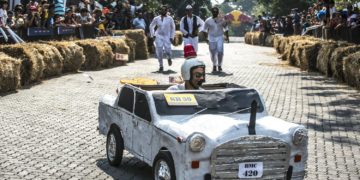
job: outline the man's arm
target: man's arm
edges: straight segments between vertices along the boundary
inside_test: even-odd
[[[183,17],[180,22],[180,30],[183,34],[184,36],[188,35],[188,33],[184,28],[184,17]]]
[[[156,24],[157,26],[156,21],[156,16],[152,21],[150,25],[149,24],[150,34],[151,37],[155,37],[155,32],[154,31]]]
[[[170,39],[172,43],[175,37],[175,33],[176,29],[174,20],[173,19],[172,17],[171,20],[171,38]]]
[[[199,31],[203,31],[205,23],[199,16],[197,16],[197,20]]]

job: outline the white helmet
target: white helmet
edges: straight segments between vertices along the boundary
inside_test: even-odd
[[[181,74],[183,78],[185,81],[189,81],[191,78],[191,71],[196,68],[201,67],[205,69],[205,64],[201,61],[195,58],[193,58],[185,60],[183,64],[182,65],[181,70]]]

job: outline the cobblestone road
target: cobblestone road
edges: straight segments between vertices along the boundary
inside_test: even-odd
[[[156,59],[150,59],[111,69],[71,74],[44,81],[40,84],[0,97],[0,179],[119,179],[123,180],[132,179],[150,179],[151,173],[151,168],[127,154],[121,166],[117,168],[110,167],[106,161],[105,150],[105,138],[97,133],[97,108],[99,98],[105,94],[114,94],[119,79],[142,76],[154,78],[163,83],[168,80],[168,74],[153,73],[158,69]],[[300,72],[298,68],[289,67],[277,60],[275,52],[272,48],[265,48],[246,45],[242,43],[225,44],[225,58],[224,69],[226,73],[221,75],[207,75],[207,82],[230,82],[256,88],[263,94],[269,113],[274,116],[305,125],[309,130],[309,156],[307,168],[307,179],[360,179],[360,92],[355,90],[317,73]],[[180,46],[174,51],[176,58],[169,74],[179,72],[182,60]],[[205,61],[211,68],[208,51],[206,44],[200,44],[200,53],[199,58]],[[92,76],[92,80],[87,75]]]

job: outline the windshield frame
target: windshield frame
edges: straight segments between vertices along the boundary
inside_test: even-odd
[[[195,114],[202,109],[206,108],[206,110],[198,114],[213,114],[224,115],[235,112],[241,109],[250,108],[253,100],[256,100],[258,104],[258,113],[266,112],[266,110],[261,97],[259,93],[254,89],[245,89],[234,88],[230,89],[213,90],[183,91],[160,91],[152,92],[151,96],[155,106],[155,112],[160,116],[190,115]],[[199,104],[198,106],[169,106],[165,99],[164,94],[194,94]],[[239,113],[234,114],[245,114],[250,113],[250,109],[246,111],[239,111]]]

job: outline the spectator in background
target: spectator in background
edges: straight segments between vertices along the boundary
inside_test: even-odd
[[[94,20],[87,9],[85,8],[84,8],[80,10],[80,13],[78,17],[77,18],[77,23],[83,26],[86,25],[91,25],[94,21]]]
[[[103,15],[101,10],[99,9],[96,9],[95,8],[93,17],[94,21],[93,25],[94,25],[96,30],[96,34],[99,36],[106,36],[107,34],[106,29],[105,31],[105,27],[107,23],[105,16]]]
[[[15,26],[15,20],[14,13],[12,11],[8,11],[7,16],[8,14],[8,17],[6,21],[6,25],[11,28],[14,28]]]
[[[146,27],[146,23],[144,18],[143,15],[142,11],[139,10],[138,12],[137,10],[136,17],[133,21],[132,24],[133,29],[140,29],[144,30],[145,33]]]
[[[0,8],[0,27],[4,28],[5,27],[6,27],[8,16],[7,10],[8,8],[8,3],[7,1],[3,1],[2,3],[1,1]]]
[[[81,0],[81,3],[80,1],[78,7],[80,10],[85,8],[86,10],[87,8],[88,12],[91,12],[92,11],[91,7],[90,2],[89,0]]]
[[[77,23],[75,14],[74,14],[72,9],[68,8],[66,11],[65,18],[64,22],[66,26],[71,27],[78,27],[78,23]]]
[[[30,14],[35,14],[33,13],[38,12],[38,2],[37,2],[34,0],[30,0],[30,1],[27,5],[27,13]]]
[[[294,34],[294,30],[291,16],[288,16],[286,19],[286,21],[284,29],[284,36],[287,37],[285,36],[290,36]]]

